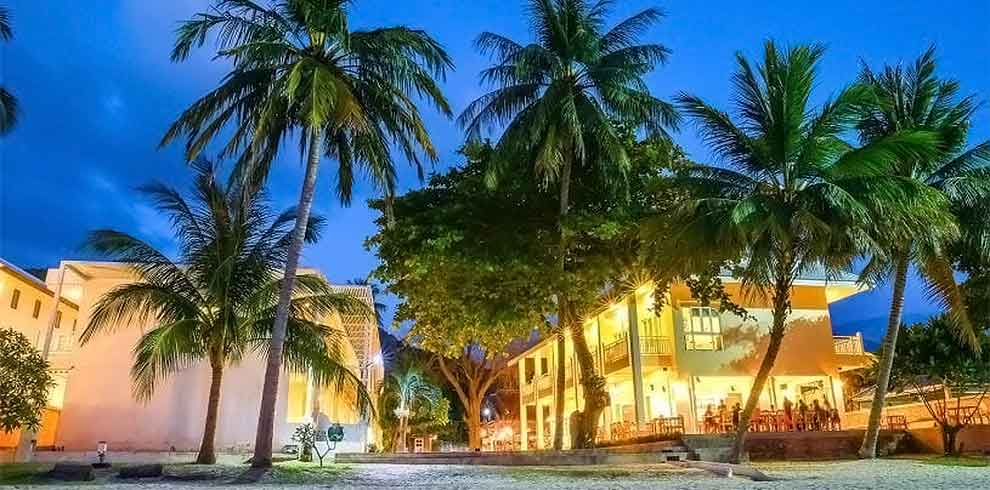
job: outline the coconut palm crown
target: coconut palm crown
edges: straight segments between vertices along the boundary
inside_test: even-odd
[[[348,30],[349,0],[283,0],[266,4],[247,0],[219,0],[212,9],[180,24],[171,60],[185,61],[193,49],[215,39],[218,58],[230,62],[233,67],[218,87],[192,104],[169,128],[161,144],[185,137],[187,158],[193,159],[226,129],[232,129],[220,155],[240,157],[243,166],[270,165],[285,138],[300,137],[300,145],[337,161],[337,192],[342,202],[349,203],[356,170],[365,170],[374,185],[390,196],[396,185],[396,167],[390,151],[392,144],[423,174],[421,153],[432,161],[438,156],[423,123],[416,98],[432,104],[447,116],[452,112],[437,83],[453,65],[443,48],[425,32],[401,26],[366,30]]]
[[[735,115],[722,112],[695,95],[679,95],[680,109],[696,123],[703,138],[721,162],[719,166],[699,165],[686,168],[680,182],[694,194],[679,214],[674,237],[661,237],[695,252],[690,255],[701,260],[715,258],[736,260],[735,272],[746,294],[766,298],[772,306],[773,317],[769,345],[750,392],[761,393],[780,348],[790,310],[790,291],[796,279],[804,273],[824,271],[828,278],[849,269],[851,262],[872,241],[873,218],[880,217],[895,230],[918,229],[949,214],[948,205],[941,195],[909,179],[889,178],[884,171],[896,159],[932,154],[938,146],[937,136],[927,132],[899,132],[855,148],[841,139],[870,98],[870,92],[859,85],[849,86],[815,109],[810,102],[818,65],[824,50],[820,45],[808,45],[781,49],[769,40],[765,45],[763,62],[755,67],[742,55],[737,53],[737,71],[733,78]],[[735,458],[740,456],[751,415],[759,398],[750,396],[743,410],[735,443]]]
[[[178,261],[173,261],[149,243],[120,231],[96,230],[88,237],[87,246],[108,258],[128,264],[139,280],[112,289],[99,299],[79,340],[85,344],[99,335],[112,334],[117,328],[154,324],[135,345],[131,375],[135,398],[148,400],[168,377],[205,361],[211,368],[212,378],[204,432],[197,463],[215,463],[214,443],[223,373],[227,366],[235,365],[249,355],[267,358],[279,293],[282,286],[281,271],[290,241],[289,234],[296,216],[294,208],[277,215],[270,211],[262,194],[246,186],[218,184],[216,168],[204,159],[192,164],[197,174],[191,200],[174,189],[157,183],[141,189],[172,222],[178,244]],[[284,367],[294,372],[309,373],[315,385],[356,394],[356,407],[362,414],[373,406],[362,382],[346,364],[346,334],[323,323],[334,314],[372,314],[360,301],[334,291],[325,280],[312,274],[297,277],[282,358]],[[307,238],[312,242],[318,238],[323,219],[312,217]]]
[[[861,141],[867,144],[906,130],[923,130],[938,133],[943,143],[938,153],[921,158],[902,158],[889,168],[890,178],[909,179],[917,185],[941,194],[959,211],[990,199],[990,140],[966,150],[970,122],[977,105],[973,97],[959,97],[959,82],[936,76],[935,47],[931,46],[912,64],[888,66],[878,73],[864,66],[859,81],[874,92],[875,98],[857,125]],[[978,336],[967,313],[962,294],[956,284],[949,248],[960,233],[968,237],[968,230],[959,228],[954,216],[946,216],[939,222],[931,222],[922,234],[910,229],[907,234],[890,230],[893,224],[881,223],[876,232],[878,248],[870,250],[871,259],[862,272],[864,280],[875,282],[892,280],[893,294],[887,330],[882,349],[877,387],[869,425],[860,453],[867,457],[875,457],[880,419],[900,324],[908,271],[912,265],[920,274],[932,299],[941,304],[946,311],[948,324],[955,326],[954,331],[959,340],[978,350]]]

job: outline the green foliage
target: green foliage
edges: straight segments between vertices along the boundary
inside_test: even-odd
[[[913,200],[911,214],[928,215],[927,226],[898,229],[900,222],[883,220],[876,222],[873,235],[875,246],[871,251],[871,260],[862,273],[866,281],[879,281],[891,276],[896,261],[904,256],[911,260],[925,282],[930,296],[956,318],[953,324],[959,326],[956,336],[974,347],[978,347],[976,330],[968,318],[964,297],[957,287],[953,273],[951,244],[957,243],[969,257],[958,257],[965,270],[984,262],[989,249],[983,239],[987,229],[984,203],[990,195],[990,140],[966,150],[968,132],[977,104],[973,97],[958,97],[960,86],[956,80],[938,78],[936,74],[935,50],[933,45],[912,64],[888,66],[878,73],[864,67],[859,80],[875,94],[858,124],[861,141],[869,143],[909,131],[928,131],[938,136],[940,143],[935,152],[922,155],[900,155],[893,165],[884,168],[891,180],[903,180],[936,198]],[[944,201],[950,202],[957,216],[945,212]]]
[[[541,182],[558,182],[564,174],[565,163],[574,167],[588,165],[611,177],[624,175],[630,165],[622,134],[615,121],[634,130],[643,129],[650,137],[667,137],[665,128],[676,128],[679,118],[672,105],[651,95],[644,78],[656,65],[666,61],[669,50],[660,44],[638,44],[642,35],[662,18],[663,13],[656,9],[646,9],[620,22],[612,28],[606,28],[606,17],[612,12],[610,2],[590,3],[584,0],[529,0],[527,14],[534,41],[519,43],[499,34],[484,32],[474,42],[482,53],[491,57],[494,64],[481,73],[482,82],[495,88],[470,104],[460,116],[459,121],[466,129],[469,141],[479,141],[492,127],[504,125],[504,131],[495,147],[496,158],[491,161],[489,178],[496,179],[506,175],[517,162],[533,165]]]
[[[932,217],[910,213],[913,205],[935,203],[944,213],[946,201],[937,193],[909,181],[891,179],[884,171],[900,157],[918,157],[930,154],[938,145],[937,135],[924,131],[901,132],[854,148],[841,139],[872,95],[860,85],[849,86],[818,108],[810,108],[811,89],[823,48],[816,45],[781,50],[772,42],[767,42],[763,64],[754,68],[744,56],[738,55],[734,99],[738,112],[735,118],[686,93],[678,97],[682,110],[695,121],[706,142],[726,166],[695,165],[684,169],[677,181],[693,195],[666,229],[672,233],[653,239],[654,268],[663,274],[683,276],[730,263],[746,289],[755,292],[778,283],[786,288],[802,273],[823,269],[828,276],[844,271],[871,238],[867,232],[880,219],[898,229],[922,229]],[[691,250],[689,254],[670,253],[671,248],[678,251]],[[646,227],[648,234],[657,227]]]
[[[0,135],[7,134],[16,126],[20,112],[18,102],[15,96],[4,86],[0,86]],[[13,37],[13,31],[11,26],[9,10],[5,7],[0,7],[0,40],[5,41],[10,41]]]
[[[298,460],[305,462],[311,462],[313,457],[313,448],[315,440],[315,430],[312,424],[307,423],[297,427],[294,431],[292,436],[292,440],[299,444]]]
[[[451,408],[450,400],[444,396],[439,382],[431,377],[421,366],[412,361],[401,364],[389,374],[379,398],[378,422],[383,432],[383,450],[394,451],[398,432],[402,428],[401,419],[405,417],[405,427],[408,432],[421,434],[442,432],[450,422],[449,415]],[[407,415],[402,415],[397,409],[407,409]]]
[[[439,43],[423,31],[401,26],[361,30],[349,30],[349,0],[296,0],[257,2],[241,0],[216,0],[210,10],[180,24],[171,59],[181,62],[209,40],[216,43],[216,57],[233,67],[218,87],[192,104],[168,130],[161,144],[185,137],[187,158],[194,160],[215,137],[227,138],[221,155],[239,157],[242,175],[255,175],[254,167],[263,167],[257,175],[263,178],[285,140],[302,135],[301,148],[313,143],[304,139],[311,131],[326,156],[337,160],[337,191],[341,201],[348,204],[356,171],[365,170],[373,185],[387,195],[395,194],[396,172],[391,150],[395,148],[422,173],[420,151],[433,161],[437,156],[417,107],[422,101],[434,105],[442,114],[450,115],[450,108],[437,83],[452,66],[452,61]]]
[[[970,346],[946,340],[950,339],[955,328],[952,324],[953,318],[946,315],[931,318],[928,322],[906,327],[898,338],[891,378],[891,385],[900,389],[911,388],[921,389],[930,384],[942,384],[957,393],[985,391],[990,388],[990,339],[984,331],[978,336],[983,349],[979,352],[974,351]]]
[[[102,334],[111,334],[119,328],[143,326],[145,331],[134,350],[135,359],[131,371],[135,397],[148,400],[162,381],[171,375],[206,359],[214,366],[234,365],[249,353],[267,357],[281,284],[281,275],[296,214],[292,208],[276,215],[269,208],[263,193],[254,187],[236,182],[225,186],[218,182],[217,169],[205,159],[192,163],[196,174],[191,201],[175,189],[157,183],[142,187],[142,192],[171,220],[178,242],[179,260],[175,262],[146,242],[125,233],[111,230],[97,230],[90,235],[87,246],[108,258],[129,264],[138,281],[113,288],[96,302],[80,341],[85,343]],[[289,370],[311,373],[316,385],[355,392],[357,409],[364,411],[373,406],[361,380],[348,368],[344,349],[349,339],[339,331],[319,321],[336,313],[372,314],[359,300],[334,291],[324,279],[315,275],[300,275],[296,280],[282,361]],[[307,238],[314,242],[319,236],[323,218],[311,217]]]
[[[431,177],[427,186],[398,197],[392,204],[394,224],[390,227],[384,212],[387,202],[373,201],[370,206],[383,212],[376,234],[368,240],[368,246],[374,248],[381,262],[374,274],[386,284],[389,291],[403,299],[396,311],[396,322],[415,321],[410,334],[423,348],[456,358],[468,344],[476,343],[500,353],[514,338],[524,337],[544,323],[543,314],[552,308],[552,292],[558,275],[549,273],[553,259],[546,243],[554,234],[553,199],[523,179],[507,182],[496,189],[489,188],[484,181],[485,159],[492,149],[485,145],[469,145],[461,150],[467,161],[464,165]]]
[[[42,412],[47,404],[49,390],[54,386],[55,382],[50,372],[48,363],[44,360],[25,335],[12,329],[0,328],[0,432],[10,432],[25,426],[35,431],[42,422]]]

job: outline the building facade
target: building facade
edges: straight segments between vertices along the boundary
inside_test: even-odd
[[[685,284],[672,285],[659,312],[654,306],[654,286],[647,283],[625,297],[587,316],[583,322],[584,335],[594,356],[596,371],[606,377],[610,403],[600,419],[598,440],[629,438],[629,434],[642,434],[648,426],[676,419],[685,432],[702,432],[703,417],[708,407],[744,405],[768,343],[772,315],[768,299],[741,294],[739,282],[724,276],[725,288],[734,302],[748,310],[746,318],[718,310],[717,305],[704,306],[695,301]],[[801,399],[810,405],[816,400],[842,410],[844,405],[840,371],[862,367],[867,361],[861,336],[833,337],[828,304],[861,291],[852,278],[836,282],[811,278],[798,280],[793,287],[786,335],[771,376],[758,401],[761,409],[781,408],[787,399],[796,406]],[[554,428],[554,390],[556,376],[565,377],[565,446],[570,442],[568,416],[579,408],[581,389],[573,346],[569,335],[565,337],[565,372],[556,372],[557,341],[544,340],[512,360],[518,370],[520,406],[518,447],[523,450],[548,448]]]
[[[106,441],[112,450],[193,451],[198,449],[202,434],[210,382],[210,367],[204,362],[191,366],[172,376],[159,386],[150,401],[138,401],[133,397],[130,376],[133,349],[140,338],[153,324],[120,326],[109,333],[97,336],[84,346],[77,345],[78,336],[85,327],[90,311],[103,294],[118,286],[138,280],[126,264],[103,262],[63,261],[58,269],[50,269],[47,274],[48,291],[60,290],[62,300],[78,309],[74,329],[64,328],[71,334],[64,342],[67,351],[59,365],[66,373],[61,395],[53,397],[60,409],[57,424],[43,429],[53,434],[52,443],[39,439],[38,446],[53,445],[69,450],[91,450],[98,441]],[[292,432],[301,424],[314,422],[322,428],[338,422],[345,427],[345,440],[337,446],[342,450],[362,451],[379,437],[375,427],[356,413],[350,402],[354,395],[318,389],[311,383],[306,373],[285,372],[282,376],[276,408],[275,449],[291,443]],[[238,364],[226,368],[222,387],[216,445],[219,451],[246,451],[253,446],[265,366],[264,358],[248,354]],[[346,338],[344,354],[350,367],[373,390],[384,376],[377,339],[377,325],[374,318],[343,318],[336,316],[320,320],[325,324],[334,327]],[[372,295],[358,286],[347,286],[345,291],[367,301]],[[23,325],[15,319],[6,320],[5,313],[0,313],[1,322]],[[301,274],[319,274],[314,270],[300,270]]]
[[[65,297],[60,297],[41,279],[0,258],[0,328],[14,330],[26,336],[39,352],[45,353],[50,364],[55,383],[49,394],[49,400],[43,416],[43,427],[34,436],[39,446],[55,445],[56,431],[64,402],[64,396],[72,364],[72,356],[79,329],[79,305]],[[0,432],[0,448],[17,446],[21,437],[20,430],[9,433]]]

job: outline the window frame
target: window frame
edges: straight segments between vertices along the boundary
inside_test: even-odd
[[[684,339],[684,347],[685,351],[704,352],[718,352],[724,350],[722,325],[720,312],[714,306],[702,306],[695,304],[682,305],[683,318],[682,327]],[[699,328],[695,329],[694,318],[700,318]],[[710,339],[707,343],[703,340],[700,348],[698,337]],[[693,311],[706,311],[705,315],[694,315]],[[705,345],[710,344],[710,348]]]
[[[36,299],[34,305],[32,314],[32,318],[36,319],[40,317],[40,312],[42,304],[40,299]]]

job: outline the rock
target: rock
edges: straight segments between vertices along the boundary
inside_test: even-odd
[[[90,464],[78,463],[56,463],[54,467],[49,474],[51,478],[64,481],[90,481],[94,480],[94,469]]]
[[[126,466],[120,469],[118,476],[120,478],[150,478],[163,476],[163,468],[162,464],[142,464],[140,465]]]

